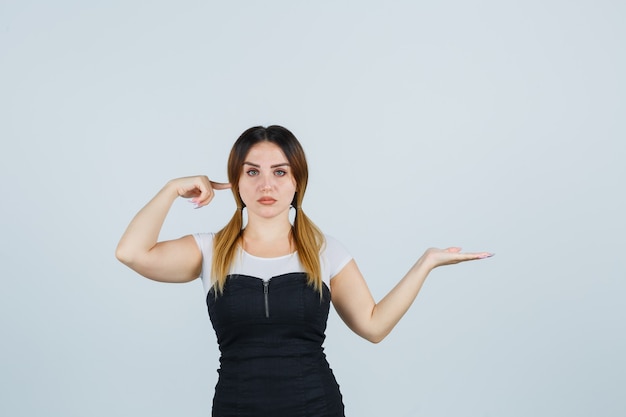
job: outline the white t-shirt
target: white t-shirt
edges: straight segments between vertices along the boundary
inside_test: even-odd
[[[267,281],[272,277],[295,272],[305,272],[301,264],[296,252],[284,256],[272,258],[263,258],[252,255],[240,248],[229,270],[229,274],[238,274],[256,277]],[[330,288],[330,280],[339,273],[352,257],[342,244],[332,237],[325,235],[326,242],[320,253],[320,257],[323,282]],[[198,233],[193,235],[203,255],[202,264],[202,270],[200,275],[206,295],[212,287],[211,270],[214,233]]]

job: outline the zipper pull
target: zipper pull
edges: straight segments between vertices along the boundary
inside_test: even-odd
[[[265,312],[266,319],[267,318],[269,318],[269,308],[268,293],[269,281],[265,281],[263,282],[264,290]]]

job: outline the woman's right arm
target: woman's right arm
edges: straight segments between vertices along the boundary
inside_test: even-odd
[[[175,179],[168,182],[151,201],[138,212],[129,225],[119,242],[116,251],[116,258],[138,273],[150,279],[163,282],[187,282],[193,280],[201,273],[202,255],[193,237],[189,235],[175,240],[163,241],[159,242],[158,237],[166,216],[174,201],[178,197],[191,198],[196,207],[207,206],[214,196],[214,190],[226,189],[230,188],[230,184],[212,182],[205,176],[196,176]]]

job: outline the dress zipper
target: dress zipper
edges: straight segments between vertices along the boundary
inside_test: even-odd
[[[269,308],[268,295],[268,291],[269,281],[264,281],[263,284],[264,288],[264,292],[265,310],[265,314],[266,318],[269,318]]]

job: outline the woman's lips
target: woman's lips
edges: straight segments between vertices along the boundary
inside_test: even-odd
[[[270,197],[263,197],[257,200],[260,204],[269,205],[270,205],[276,202],[277,200]]]

